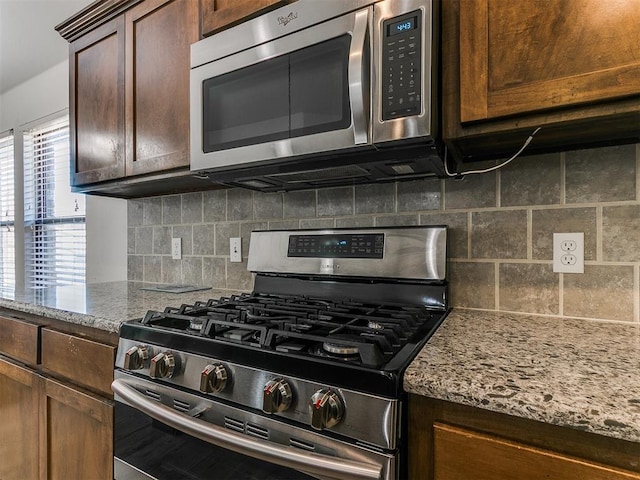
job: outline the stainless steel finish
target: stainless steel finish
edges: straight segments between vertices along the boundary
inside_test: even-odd
[[[422,228],[414,228],[351,230],[325,230],[252,232],[247,267],[249,271],[271,273],[290,273],[353,276],[430,280],[444,280],[446,276],[446,227],[436,227],[426,226]],[[331,235],[339,233],[384,233],[384,259],[314,258],[287,258],[289,236],[294,234]]]
[[[158,480],[157,478],[150,475],[140,470],[126,462],[114,456],[114,480]]]
[[[270,12],[204,39],[191,45],[191,68],[197,67],[291,34],[308,28],[326,21],[369,6],[380,0],[345,0],[325,2],[319,2],[315,0],[298,0],[293,4]],[[288,16],[292,21],[285,21]]]
[[[218,169],[229,170],[233,167],[258,166],[289,158],[358,149],[374,151],[375,147],[390,147],[405,141],[421,141],[430,143],[437,135],[435,117],[437,110],[434,83],[437,76],[437,64],[433,46],[437,44],[437,32],[434,28],[434,0],[351,0],[320,2],[316,0],[299,0],[293,3],[200,41],[191,46],[190,103],[190,131],[191,171],[204,173]],[[207,79],[339,36],[346,33],[352,36],[352,46],[349,55],[348,78],[352,117],[351,126],[345,129],[207,153],[202,151],[202,82]],[[416,10],[422,12],[421,61],[421,77],[422,107],[419,114],[382,121],[382,61],[383,21]],[[311,171],[308,161],[299,171]],[[275,179],[279,174],[268,174]]]
[[[309,411],[311,418],[311,427],[317,430],[323,430],[334,426],[340,423],[344,413],[344,405],[337,393],[329,389],[323,389],[316,392],[311,398],[309,402]]]
[[[218,363],[216,364],[209,364],[202,370],[199,390],[204,393],[217,393],[223,390],[227,386],[228,374],[224,365]]]
[[[146,366],[149,356],[149,352],[147,347],[143,345],[135,345],[128,349],[125,354],[124,367],[127,370],[138,370],[143,368]]]
[[[190,81],[190,108],[191,170],[197,171],[250,163],[255,164],[270,160],[322,152],[327,150],[328,145],[333,149],[351,148],[356,145],[370,143],[370,130],[367,115],[370,109],[370,100],[362,74],[363,70],[370,70],[369,66],[362,67],[362,62],[369,56],[364,53],[370,49],[371,38],[366,33],[372,22],[373,9],[369,8],[365,10],[330,20],[320,25],[308,28],[299,35],[285,36],[272,41],[191,70]],[[349,54],[349,90],[351,98],[352,124],[345,129],[262,143],[207,153],[203,153],[202,144],[203,127],[202,123],[203,81],[214,77],[252,65],[276,56],[281,55],[337,37],[347,33],[353,37]]]
[[[384,398],[351,390],[332,388],[339,392],[347,410],[340,424],[333,427],[332,431],[347,437],[362,441],[385,449],[394,449],[399,435],[398,426],[400,403],[397,399]],[[260,411],[263,406],[263,388],[271,379],[282,378],[280,374],[224,361],[229,377],[234,380],[226,385],[225,390],[207,395],[213,399],[218,398]],[[290,408],[285,411],[272,414],[272,417],[280,417],[305,425],[310,425],[310,421],[307,402],[316,391],[332,386],[318,383],[295,377],[286,377],[294,396]],[[181,374],[164,380],[166,384],[172,384],[188,390],[199,391],[202,372],[208,365],[218,363],[222,360],[189,353],[173,351],[174,357],[180,361]],[[116,368],[123,368],[125,353],[130,347],[139,344],[133,340],[120,338],[116,359]],[[149,377],[149,368],[135,372],[144,377]],[[371,418],[377,418],[377,422],[371,422]]]
[[[395,478],[397,465],[395,456],[347,443],[280,422],[271,417],[264,417],[236,408],[140,379],[120,371],[116,371],[116,378],[112,384],[116,400],[128,404],[146,415],[187,434],[221,447],[269,462],[298,470],[325,479],[376,479],[391,480]],[[182,403],[200,404],[202,414],[197,418],[192,418],[169,407],[177,398]],[[266,431],[269,441],[252,436],[252,425],[261,425],[256,429]],[[289,446],[297,443],[311,445],[314,449],[313,453]],[[149,399],[143,392],[153,390],[160,401]],[[223,427],[226,419],[235,419],[230,427],[239,431]]]
[[[374,17],[374,50],[372,84],[372,90],[375,94],[373,100],[372,128],[373,142],[377,145],[405,138],[412,138],[424,136],[434,136],[432,121],[432,108],[435,104],[432,95],[432,69],[437,68],[433,61],[431,47],[437,41],[433,37],[432,0],[395,0],[376,3]],[[419,115],[415,115],[382,121],[382,76],[381,67],[382,63],[383,21],[418,9],[424,14],[422,19],[423,25],[421,43],[422,58],[421,73],[422,109]]]
[[[176,361],[172,352],[161,352],[152,358],[149,370],[149,374],[151,378],[155,378],[164,379],[173,377],[177,370],[176,367]]]
[[[279,378],[267,382],[263,390],[263,412],[270,414],[280,412],[286,411],[291,405],[293,397],[290,385],[284,378]]]

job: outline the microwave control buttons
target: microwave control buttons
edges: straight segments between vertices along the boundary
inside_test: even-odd
[[[421,46],[422,18],[419,12],[412,12],[383,22],[383,27],[385,34],[383,44],[382,65],[380,70],[382,74],[382,121],[420,114],[421,107]]]
[[[345,411],[343,402],[337,393],[330,389],[321,389],[314,393],[309,402],[309,410],[311,417],[311,427],[317,430],[321,430],[335,426],[341,421]]]
[[[176,358],[172,352],[166,351],[158,354],[151,359],[149,374],[151,378],[162,379],[172,378],[178,371]]]
[[[130,371],[143,369],[146,365],[149,358],[149,348],[144,345],[137,345],[132,347],[125,353],[124,364],[124,369]]]
[[[225,389],[229,376],[226,367],[219,363],[215,364],[208,364],[201,373],[200,384],[199,390],[204,393],[218,393]]]
[[[271,414],[285,411],[291,406],[293,396],[290,385],[287,381],[281,378],[268,381],[263,390],[263,405],[262,410],[266,413]]]

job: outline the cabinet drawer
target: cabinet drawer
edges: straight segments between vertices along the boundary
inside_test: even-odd
[[[573,457],[484,434],[443,424],[434,424],[434,480],[487,480],[500,479],[523,480],[557,479],[606,480],[640,480],[640,474],[591,462],[577,457]]]
[[[41,326],[31,323],[3,316],[0,316],[0,353],[30,365],[36,365],[40,362],[39,342]]]
[[[50,373],[59,375],[72,381],[77,384],[88,388],[108,397],[113,397],[110,386],[113,379],[113,373],[116,347],[73,335],[61,332],[48,328],[42,328],[41,360],[43,367]]]

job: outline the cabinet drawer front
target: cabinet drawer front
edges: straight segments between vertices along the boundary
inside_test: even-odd
[[[0,353],[30,365],[35,365],[39,363],[39,339],[41,326],[8,317],[0,316]]]
[[[521,480],[558,479],[607,480],[640,480],[640,474],[618,469],[550,451],[452,426],[441,424],[434,424],[434,445],[435,449],[434,476],[435,480],[489,480],[500,479]]]
[[[110,386],[113,379],[113,373],[116,347],[100,343],[84,338],[56,331],[45,327],[42,331],[42,350],[41,354],[42,366],[54,375],[56,374],[68,379],[79,385],[86,387],[108,397],[113,397]]]

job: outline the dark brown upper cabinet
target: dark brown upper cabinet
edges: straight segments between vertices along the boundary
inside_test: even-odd
[[[201,26],[203,36],[207,36],[218,31],[269,11],[296,0],[200,0],[201,6]]]
[[[602,1],[598,0],[445,0],[443,8],[443,130],[446,143],[456,157],[468,159],[497,158],[514,152],[536,127],[543,127],[528,148],[533,152],[618,142],[632,142],[640,140],[640,14],[640,2],[625,0]]]

